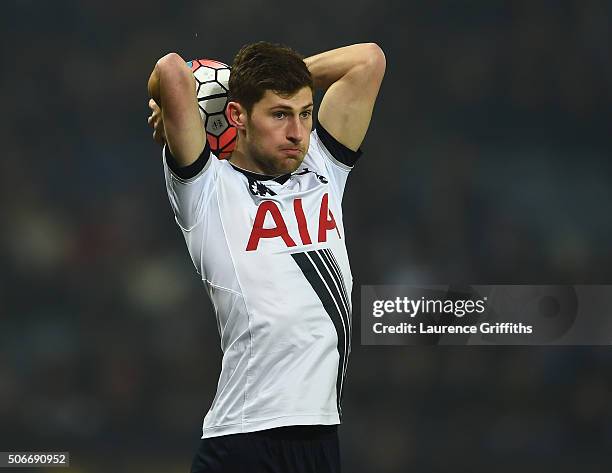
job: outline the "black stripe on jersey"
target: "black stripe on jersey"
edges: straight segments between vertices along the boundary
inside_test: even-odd
[[[166,162],[170,170],[178,177],[185,180],[190,179],[198,175],[203,169],[210,158],[210,146],[206,141],[204,149],[198,158],[191,164],[187,166],[180,166],[174,157],[173,157],[167,144],[164,145],[164,151],[166,158]]]
[[[331,274],[335,276],[335,278],[338,283],[341,290],[347,313],[348,327],[348,343],[347,364],[351,350],[352,330],[352,313],[350,297],[347,291],[341,271],[331,249],[326,248],[322,250],[321,254],[328,264]],[[345,377],[346,375],[346,366],[345,368]]]
[[[351,335],[350,326],[350,307],[343,292],[342,283],[332,266],[326,259],[327,257],[323,248],[322,250],[312,251],[308,253],[314,261],[333,294],[336,301],[338,300],[340,312],[342,316],[346,335],[345,342],[345,355],[342,369],[343,373],[341,385],[341,396],[343,392],[343,384],[345,379],[350,351],[350,339]]]
[[[336,276],[338,281],[339,281],[346,304],[348,316],[348,349],[346,357],[345,378],[352,345],[351,343],[352,339],[352,310],[350,297],[345,285],[343,276],[338,263],[331,249],[323,249],[322,254],[331,264],[332,271]]]
[[[342,295],[342,291],[339,282],[326,264],[322,256],[323,250],[309,251],[308,254],[317,267],[336,303],[342,319],[344,334],[344,357],[342,361],[342,374],[340,388],[340,399],[341,401],[343,390],[343,385],[345,377],[348,360],[349,350],[349,336],[350,338],[349,321],[348,306]]]
[[[333,273],[336,277],[340,284],[349,315],[351,314],[351,310],[350,299],[345,286],[343,277],[340,269],[331,249],[326,248],[322,250],[322,254],[326,259],[329,263],[330,268]]]
[[[340,309],[342,302],[334,298],[333,293],[328,286],[308,253],[294,253],[292,256],[322,303],[332,322],[337,333],[338,342],[337,347],[339,354],[339,362],[336,386],[337,402],[337,406],[339,417],[342,418],[341,405],[341,392],[343,380],[346,352],[346,341],[345,322]]]
[[[354,166],[357,160],[363,154],[360,147],[356,152],[350,149],[341,143],[326,130],[322,126],[319,122],[316,126],[317,135],[323,144],[336,160],[350,167]]]

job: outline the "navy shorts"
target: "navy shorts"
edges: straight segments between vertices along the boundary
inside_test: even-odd
[[[337,473],[341,472],[337,425],[328,426],[315,425],[311,426],[293,426],[270,429],[256,432],[236,434],[202,439],[192,464],[191,473]]]

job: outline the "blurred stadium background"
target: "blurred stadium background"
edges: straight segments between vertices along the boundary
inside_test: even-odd
[[[308,55],[354,42],[375,41],[386,51],[388,68],[362,158],[349,181],[344,203],[348,245],[355,279],[355,336],[345,396],[345,423],[341,428],[344,472],[605,472],[611,469],[612,419],[612,352],[609,347],[361,347],[359,343],[359,288],[361,284],[422,283],[612,283],[612,190],[610,2],[602,0],[547,1],[325,2],[295,5],[267,0],[223,2],[129,2],[16,0],[2,4],[2,157],[0,161],[0,321],[0,450],[70,450],[73,472],[187,473],[199,437],[201,421],[213,398],[220,362],[219,340],[210,305],[194,271],[165,195],[160,155],[147,126],[146,80],[157,58],[173,50],[187,58],[210,57],[230,62],[240,45],[261,39],[285,43]]]

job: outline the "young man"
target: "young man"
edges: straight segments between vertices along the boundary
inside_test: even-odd
[[[223,353],[222,367],[216,395],[204,422],[201,444],[192,465],[192,473],[216,472],[340,472],[337,427],[341,419],[341,399],[351,341],[351,299],[352,279],[345,245],[341,201],[348,173],[358,158],[385,69],[385,56],[376,44],[358,44],[325,52],[305,59],[287,47],[262,42],[245,46],[237,53],[230,75],[228,113],[238,132],[237,145],[229,160],[219,160],[210,152],[197,104],[193,74],[179,55],[172,53],[159,59],[149,80],[152,115],[148,118],[156,140],[163,145],[165,179],[170,202],[195,266],[215,307]],[[318,114],[318,124],[313,131],[313,88],[326,89]]]

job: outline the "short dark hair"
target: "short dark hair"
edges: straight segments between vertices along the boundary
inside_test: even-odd
[[[314,94],[314,84],[311,74],[303,60],[303,56],[287,46],[262,41],[243,46],[235,56],[231,71],[229,82],[229,100],[239,102],[250,113],[255,103],[262,99],[267,89],[283,96],[292,95],[304,87],[310,87]]]

